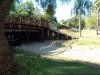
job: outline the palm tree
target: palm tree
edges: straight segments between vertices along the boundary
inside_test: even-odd
[[[58,0],[34,0],[39,3],[37,4],[40,4],[41,7],[45,10],[46,10],[46,14],[47,14],[51,17],[53,17],[55,13],[56,5],[57,5],[56,2]],[[71,1],[72,0],[60,0],[62,4],[63,2],[63,4],[66,3],[67,3]]]
[[[85,14],[83,15],[85,15],[87,11],[90,11],[90,6],[91,8],[92,2],[89,0],[75,0],[74,7],[73,11],[75,15],[76,14],[78,16],[79,22],[79,36],[81,37],[82,36],[81,33],[81,15]]]
[[[100,5],[100,0],[96,0],[94,3],[94,7],[96,8],[97,20],[96,25],[97,23],[96,30],[97,28],[96,33],[98,36],[98,31],[99,21],[99,17]]]

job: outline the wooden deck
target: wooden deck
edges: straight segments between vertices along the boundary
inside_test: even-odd
[[[58,32],[51,29],[50,30],[49,22],[45,20],[42,19],[40,20],[29,17],[25,17],[21,16],[13,17],[12,16],[8,17],[5,21],[6,22],[0,22],[0,23],[4,24],[4,27],[5,35],[7,38],[10,45],[13,45],[17,43],[29,42],[36,41],[51,40],[67,40],[72,39],[72,37]]]

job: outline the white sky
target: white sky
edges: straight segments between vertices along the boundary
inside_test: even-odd
[[[72,4],[73,3],[69,4],[62,5],[59,0],[57,0],[57,7],[55,16],[56,16],[58,21],[59,21],[64,19],[65,20],[71,17],[71,10],[72,6],[71,8]]]
[[[57,14],[56,12],[55,16],[56,16],[58,21],[62,20],[63,18],[65,20],[71,17],[71,6],[64,5],[59,7],[56,9]]]

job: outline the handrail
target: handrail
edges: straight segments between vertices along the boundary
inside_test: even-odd
[[[5,29],[8,29],[15,30],[13,29],[17,30],[15,29],[20,30],[31,30],[37,27],[37,28],[41,28],[39,27],[44,28],[50,28],[49,23],[48,21],[41,19],[36,19],[31,17],[21,16],[8,16],[5,20],[4,22],[0,22],[1,25],[1,23],[4,24]]]
[[[6,21],[1,23],[8,24],[6,23],[10,24],[14,24],[19,25],[17,24],[21,25],[23,25],[21,26],[28,24],[26,25],[38,26],[48,28],[50,28],[49,23],[47,20],[42,19],[38,19],[30,17],[24,16],[11,16],[13,15],[9,16],[4,20]]]

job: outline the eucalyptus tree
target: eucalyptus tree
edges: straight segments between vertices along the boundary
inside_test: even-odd
[[[81,33],[81,15],[83,15],[87,14],[88,11],[89,13],[92,3],[90,0],[75,0],[74,5],[73,11],[76,16],[77,14],[79,21],[79,36],[81,37],[82,36]]]
[[[100,0],[96,0],[94,3],[94,7],[96,8],[96,12],[97,16],[95,17],[97,17],[96,21],[97,19],[96,26],[97,24],[96,29],[97,29],[96,33],[98,36],[98,31],[99,21],[99,17],[100,5]]]

